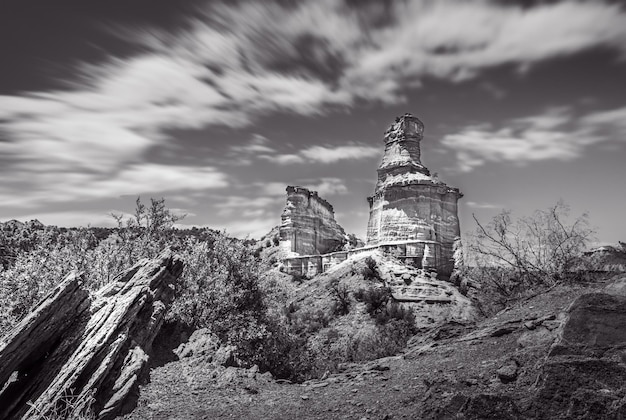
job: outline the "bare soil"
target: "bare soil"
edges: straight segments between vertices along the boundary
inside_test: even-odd
[[[149,381],[141,387],[136,408],[124,419],[375,419],[522,418],[532,396],[538,373],[550,346],[559,333],[560,324],[568,307],[577,296],[602,287],[604,281],[587,285],[559,286],[474,325],[449,324],[427,331],[413,338],[403,354],[365,363],[345,365],[341,372],[300,384],[276,380],[268,373],[233,367],[216,366],[200,357],[182,358],[160,358],[164,362],[150,370]],[[505,365],[514,371],[513,379],[507,380],[497,371]],[[516,405],[511,409],[510,400]]]

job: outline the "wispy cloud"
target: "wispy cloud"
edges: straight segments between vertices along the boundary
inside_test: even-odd
[[[485,124],[469,126],[457,133],[447,135],[442,139],[442,144],[452,150],[456,155],[458,167],[454,168],[464,173],[489,162],[503,162],[523,166],[535,161],[554,160],[568,161],[576,159],[583,155],[585,148],[595,143],[614,141],[622,142],[626,140],[626,107],[611,110],[595,112],[582,116],[577,116],[567,107],[548,109],[544,114],[510,120],[497,127],[492,124]]]
[[[306,180],[299,182],[300,185],[311,190],[316,191],[323,197],[328,196],[339,195],[347,193],[348,189],[344,180],[338,178],[330,177],[326,177],[315,180]]]
[[[245,144],[231,146],[229,156],[239,164],[249,164],[258,159],[271,162],[280,165],[289,165],[306,163],[315,164],[332,164],[343,161],[356,161],[360,160],[380,157],[382,152],[380,148],[360,143],[352,142],[343,144],[329,145],[317,145],[309,146],[303,149],[291,152],[282,151],[273,145],[271,141],[263,136],[256,134]]]
[[[203,16],[190,21],[185,29],[174,34],[152,30],[122,30],[125,39],[145,46],[143,54],[124,58],[111,58],[105,63],[83,63],[80,73],[67,76],[74,80],[70,89],[0,97],[0,149],[3,181],[0,196],[17,206],[59,199],[86,199],[127,190],[145,191],[154,188],[212,188],[226,185],[226,178],[213,168],[186,168],[154,163],[141,170],[150,149],[167,143],[172,129],[197,129],[210,126],[245,127],[261,117],[278,112],[309,116],[323,114],[359,103],[399,103],[408,88],[419,86],[426,76],[455,81],[468,79],[488,68],[510,63],[523,70],[540,61],[600,46],[626,53],[626,12],[615,3],[566,1],[527,7],[492,2],[428,1],[373,3],[352,7],[339,0],[324,0],[291,4],[268,2],[208,3]],[[528,151],[527,159],[574,158],[589,140],[581,138],[568,146],[562,131],[541,128],[536,122],[517,122],[517,132],[485,126],[471,127],[459,134],[445,137],[449,145],[461,144],[458,153],[466,171],[488,160],[514,160]],[[248,145],[248,151],[278,164],[333,163],[346,159],[362,159],[378,156],[380,151],[362,144],[316,145],[295,153],[270,153],[271,146],[260,140]],[[607,125],[611,114],[588,116],[588,124]],[[478,154],[464,144],[475,146],[487,154]],[[52,184],[46,173],[57,177]]]
[[[290,180],[289,184],[278,182],[258,182],[253,185],[254,191],[259,194],[270,197],[286,197],[286,189],[287,185],[297,185],[313,191],[317,191],[321,196],[328,196],[345,194],[348,190],[345,180],[333,177],[321,177],[323,178],[311,179],[296,179]]]
[[[342,161],[355,161],[364,159],[368,159],[381,156],[381,148],[355,143],[345,145],[337,145],[311,146],[296,153],[278,153],[278,152],[263,154],[259,154],[258,158],[266,160],[282,165],[305,163],[333,164]]]
[[[12,174],[17,180],[6,180],[0,186],[0,199],[4,206],[30,208],[40,206],[46,203],[75,202],[99,198],[116,198],[124,195],[157,194],[167,192],[200,191],[228,186],[228,179],[224,174],[210,167],[195,167],[152,164],[146,163],[128,165],[111,177],[97,172],[48,172],[40,167],[33,172],[21,167]],[[15,193],[23,189],[23,193]]]
[[[496,204],[480,202],[468,201],[464,203],[471,208],[482,209],[493,209],[502,208],[502,206]]]
[[[370,146],[359,144],[350,144],[352,145],[334,146],[313,146],[306,149],[302,150],[301,155],[306,159],[313,162],[328,163],[333,163],[345,160],[351,160],[351,161],[371,158],[376,157],[380,157],[381,151],[379,147]]]

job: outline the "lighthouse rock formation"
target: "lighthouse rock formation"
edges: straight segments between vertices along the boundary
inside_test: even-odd
[[[400,117],[389,127],[384,136],[385,148],[383,158],[378,170],[378,179],[373,196],[368,198],[370,213],[367,231],[367,245],[397,245],[400,254],[406,262],[423,269],[436,272],[440,277],[449,277],[454,267],[454,244],[460,237],[460,229],[457,208],[457,201],[462,195],[458,189],[449,186],[430,174],[429,170],[421,162],[420,142],[423,138],[424,125],[419,119],[408,113]]]
[[[385,254],[393,256],[416,270],[416,276],[422,279],[449,279],[459,258],[460,227],[457,211],[457,200],[463,196],[458,189],[449,186],[436,178],[421,162],[420,142],[423,138],[424,124],[411,114],[405,114],[395,120],[384,135],[385,147],[374,193],[368,200],[370,209],[366,246],[359,248],[341,247],[347,242],[345,233],[335,220],[332,206],[315,192],[301,187],[287,187],[287,201],[280,229],[280,244],[285,265],[288,272],[312,276],[357,254],[378,250]],[[408,281],[402,287],[412,287],[417,295],[426,297],[425,289]]]

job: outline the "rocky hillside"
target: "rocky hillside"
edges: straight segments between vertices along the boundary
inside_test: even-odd
[[[626,358],[622,350],[626,344],[626,275],[589,284],[559,286],[482,321],[473,321],[450,308],[464,308],[460,301],[430,320],[415,312],[419,331],[399,354],[370,361],[339,364],[336,369],[300,384],[273,378],[271,374],[260,372],[257,366],[240,368],[228,348],[218,348],[207,332],[197,331],[172,350],[162,347],[163,355],[152,367],[149,379],[141,388],[137,407],[126,419],[165,418],[189,419],[238,418],[260,419],[287,418],[312,419],[342,418],[349,419],[388,419],[411,418],[438,419],[548,419],[620,419],[626,417],[626,396],[623,384],[626,377]],[[345,286],[351,293],[367,285],[357,262],[344,265],[322,277],[295,285],[282,297],[298,306],[321,309],[332,302],[329,286]],[[315,340],[329,339],[328,328],[341,336],[356,332],[367,334],[376,325],[367,315],[364,303],[352,299],[350,312],[333,319],[315,335]]]

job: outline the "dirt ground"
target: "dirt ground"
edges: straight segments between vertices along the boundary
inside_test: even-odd
[[[482,418],[524,418],[517,410],[524,411],[534,388],[539,370],[550,346],[557,336],[567,308],[576,297],[604,285],[600,282],[592,285],[560,286],[472,326],[450,324],[414,338],[403,354],[361,364],[345,365],[343,371],[301,384],[295,384],[273,379],[269,373],[261,373],[253,369],[217,366],[197,358],[185,358],[154,367],[150,372],[149,382],[142,386],[136,408],[124,419],[403,419]],[[459,410],[469,405],[469,397],[474,397],[471,403],[475,406],[485,405],[484,412],[474,406],[473,414],[460,415]],[[516,402],[512,409],[509,401]]]

